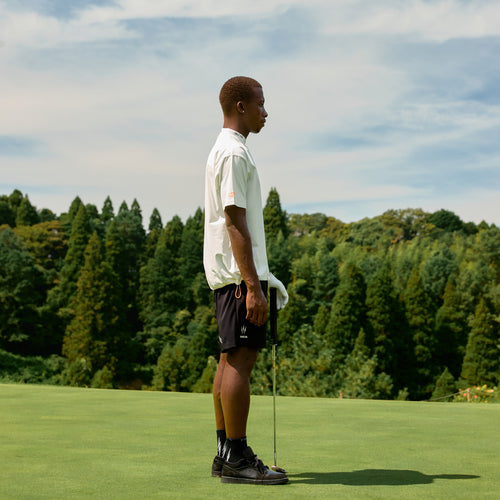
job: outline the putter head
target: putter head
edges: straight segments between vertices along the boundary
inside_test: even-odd
[[[277,472],[284,473],[286,473],[286,470],[282,468],[277,466],[278,465],[275,465],[271,466],[271,469]]]

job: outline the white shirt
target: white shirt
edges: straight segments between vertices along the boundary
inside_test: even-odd
[[[246,209],[246,218],[252,244],[254,263],[259,279],[266,281],[270,278],[266,249],[261,192],[260,183],[255,163],[247,146],[245,137],[232,129],[223,128],[218,137],[209,155],[206,166],[205,201],[204,264],[206,277],[210,288],[214,290],[230,284],[239,284],[243,280],[233,254],[229,237],[225,223],[224,207],[234,205]]]

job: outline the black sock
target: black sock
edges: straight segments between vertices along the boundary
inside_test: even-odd
[[[223,452],[226,440],[226,433],[225,429],[221,429],[216,431],[217,435],[217,455],[221,457],[224,457]]]
[[[227,438],[226,440],[225,453],[225,457],[226,461],[234,463],[243,458],[243,451],[248,447],[247,443],[247,439],[248,438],[244,437],[239,439],[231,439]]]

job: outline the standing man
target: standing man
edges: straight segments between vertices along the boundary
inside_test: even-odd
[[[288,481],[286,474],[272,471],[260,461],[247,444],[246,429],[250,403],[250,376],[260,348],[266,346],[266,322],[268,313],[267,286],[278,287],[278,300],[283,307],[288,299],[285,288],[269,271],[266,250],[260,182],[254,161],[246,144],[249,133],[260,133],[268,115],[264,107],[263,87],[255,80],[247,77],[233,77],[222,86],[219,98],[224,117],[224,125],[209,155],[206,168],[205,205],[204,265],[208,284],[214,292],[221,353],[213,387],[217,440],[217,454],[212,465],[212,476],[221,477],[222,482],[265,484],[282,484]]]

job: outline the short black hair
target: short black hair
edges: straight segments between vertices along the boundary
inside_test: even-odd
[[[253,89],[256,87],[262,87],[258,81],[249,77],[240,76],[236,76],[225,82],[221,89],[219,96],[219,99],[224,115],[230,115],[235,104],[240,101],[249,101],[253,96]]]

